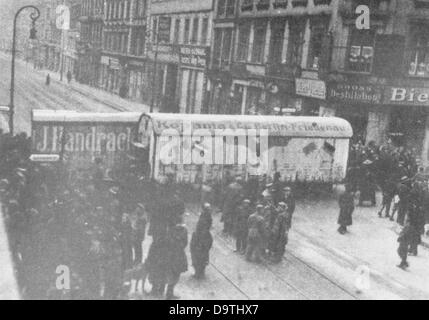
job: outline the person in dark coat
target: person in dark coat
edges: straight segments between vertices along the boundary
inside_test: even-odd
[[[252,261],[258,262],[258,263],[262,261],[262,257],[264,246],[264,239],[266,235],[266,230],[264,216],[264,206],[261,204],[259,204],[256,209],[257,211],[249,217],[248,224],[248,236],[246,254],[246,260],[251,262]]]
[[[46,86],[49,86],[50,84],[50,74],[48,74],[46,78],[46,83],[45,81]]]
[[[397,186],[397,190],[399,198],[398,210],[397,221],[401,226],[404,226],[405,218],[407,214],[409,206],[409,201],[410,193],[411,189],[409,185],[409,180],[407,176],[403,176],[405,177],[402,177],[401,181]]]
[[[168,283],[166,296],[167,300],[173,300],[180,299],[180,297],[174,295],[174,290],[176,286],[180,279],[180,275],[188,270],[188,264],[186,255],[185,250],[188,244],[188,232],[186,227],[183,221],[183,216],[176,216],[176,224],[171,228],[169,230],[167,237],[167,267]]]
[[[247,242],[248,230],[247,223],[249,218],[251,214],[251,202],[249,199],[245,199],[241,205],[238,209],[237,218],[235,221],[234,230],[234,235],[236,239],[236,251],[240,253],[244,254],[247,246]]]
[[[409,265],[407,261],[408,252],[410,244],[412,240],[412,234],[413,232],[412,227],[409,222],[409,219],[406,219],[405,225],[402,230],[398,238],[398,240],[399,246],[397,251],[399,256],[401,259],[401,261],[398,267],[405,270],[405,269],[409,267]]]
[[[340,196],[339,200],[340,212],[338,220],[338,223],[340,226],[338,230],[339,233],[344,235],[347,231],[347,227],[352,225],[352,215],[355,208],[354,203],[354,199],[353,195],[350,190],[350,186],[346,185],[346,189],[344,193]]]
[[[157,236],[153,238],[153,242],[150,247],[147,258],[145,262],[145,266],[149,281],[152,285],[152,289],[151,294],[160,297],[164,294],[167,281],[169,263],[170,263],[168,258],[169,252],[167,238],[163,236]]]
[[[234,221],[236,218],[237,209],[241,201],[243,192],[243,188],[241,184],[242,179],[238,176],[233,183],[226,188],[225,197],[222,213],[222,220],[224,224],[224,229],[223,231],[227,234],[232,234],[233,231]]]
[[[72,74],[70,70],[66,73],[68,74],[66,75],[68,83],[70,84],[70,83],[72,79]]]
[[[130,217],[131,227],[131,236],[132,246],[134,253],[134,259],[133,266],[136,266],[142,263],[143,251],[143,242],[145,238],[147,221],[145,214],[145,210],[143,205],[139,204]]]
[[[284,193],[284,197],[282,200],[287,206],[287,211],[290,216],[290,219],[292,219],[292,217],[295,211],[296,207],[296,202],[295,197],[292,191],[292,188],[287,186],[283,189]]]
[[[409,255],[418,256],[418,247],[421,243],[421,236],[424,232],[424,223],[425,225],[423,207],[424,196],[423,192],[424,192],[423,184],[419,182],[415,182],[411,191],[410,190],[408,215],[410,225],[411,225],[412,234],[409,251]]]
[[[121,246],[122,258],[122,267],[123,271],[128,270],[132,265],[132,228],[130,218],[128,213],[123,213],[122,217],[122,221],[120,226],[120,230],[119,237]]]
[[[190,250],[191,254],[192,264],[195,270],[195,275],[193,276],[197,279],[203,279],[205,275],[205,269],[209,263],[209,252],[212,247],[213,243],[213,238],[210,232],[211,226],[212,225],[211,212],[212,210],[210,204],[206,203],[203,208],[203,211],[197,224],[196,231],[193,233],[190,245]]]
[[[274,247],[273,262],[277,263],[281,262],[282,259],[285,253],[286,246],[288,242],[288,235],[291,228],[291,214],[287,207],[287,203],[281,202],[279,205],[279,214],[276,221],[273,232],[274,238]]]
[[[394,182],[390,179],[387,179],[384,184],[382,188],[383,196],[383,205],[378,214],[381,219],[384,209],[385,211],[385,216],[386,218],[390,218],[390,211],[392,202],[396,192],[396,186]]]

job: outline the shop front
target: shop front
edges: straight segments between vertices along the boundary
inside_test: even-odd
[[[203,46],[181,46],[179,50],[180,64],[180,103],[179,108],[181,113],[190,113],[201,114],[206,108],[207,76],[207,72],[209,52],[209,47]]]
[[[143,85],[145,78],[145,62],[142,58],[141,60],[130,60],[128,68],[128,84],[129,90],[128,95],[131,100],[138,102],[143,102]]]
[[[302,115],[311,116],[323,116],[322,112],[321,112],[326,105],[327,93],[327,88],[325,82],[316,78],[296,78],[295,81],[296,95],[299,97],[303,97],[302,102]]]
[[[292,81],[264,78],[258,78],[256,79],[233,79],[232,84],[232,97],[231,110],[233,114],[252,115],[301,115],[303,111],[302,104],[302,99],[295,96],[295,87]]]
[[[121,67],[119,59],[107,56],[102,56],[101,59],[102,70],[101,75],[101,84],[103,89],[110,92],[115,93],[119,93],[120,81],[120,75]]]
[[[354,134],[353,138],[353,142],[361,141],[366,144],[371,141],[380,144],[385,141],[387,128],[389,121],[389,108],[382,106],[383,91],[384,87],[380,85],[354,83],[345,81],[328,82],[327,99],[327,104],[321,113],[342,118],[348,121],[352,126]]]
[[[429,106],[429,88],[425,88],[398,86],[388,86],[385,90],[383,103],[389,108],[390,112],[388,132],[388,136],[395,145],[399,146],[403,146],[412,151],[418,156],[422,155],[422,163],[427,167],[429,163],[429,126],[429,121],[427,121],[429,114],[428,110]]]

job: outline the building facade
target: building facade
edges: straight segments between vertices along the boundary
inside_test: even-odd
[[[326,68],[327,54],[327,47],[329,43],[329,32],[334,24],[337,1],[299,0],[216,0],[214,8],[214,38],[210,70],[211,88],[210,110],[214,113],[284,115],[318,115],[321,106],[325,104],[325,83],[320,80]],[[319,90],[310,91],[309,87],[315,87]],[[298,80],[299,87],[298,96],[296,85]]]
[[[212,35],[212,12],[213,4],[212,0],[152,0],[150,10],[150,32],[148,56],[149,70],[149,83],[146,103],[154,104],[160,111],[178,113],[202,113],[207,111],[207,73]]]
[[[100,83],[101,87],[106,90],[118,94],[122,97],[127,97],[138,101],[142,101],[142,92],[143,76],[145,69],[145,49],[146,39],[147,9],[146,0],[106,0],[104,3],[104,24],[101,63]]]
[[[93,86],[99,86],[99,77],[101,66],[102,36],[103,37],[104,0],[81,0],[81,10],[79,18],[80,24],[80,35],[78,45],[78,52],[79,60],[76,74],[76,78],[79,82]]]
[[[429,46],[427,35],[429,30],[429,5],[428,1],[412,0],[401,1],[389,0],[374,0],[364,2],[370,6],[371,26],[369,30],[357,30],[355,26],[355,7],[363,1],[345,0],[339,4],[337,23],[333,31],[333,42],[329,73],[326,79],[328,86],[328,103],[324,112],[347,119],[353,126],[356,140],[360,139],[365,142],[373,141],[379,144],[390,142],[398,146],[404,146],[411,150],[419,157],[423,165],[429,166],[428,128],[429,87],[427,61]]]
[[[41,13],[41,19],[38,25],[38,42],[33,46],[32,55],[35,61],[35,65],[40,68],[45,68],[52,71],[62,73],[64,76],[69,70],[72,74],[76,74],[78,60],[77,47],[80,35],[80,30],[79,17],[81,9],[81,1],[77,0],[69,0],[65,1],[59,0],[49,0],[40,2],[39,6]],[[66,5],[70,11],[70,26],[69,30],[62,30],[58,28],[58,15],[56,11],[59,5]]]

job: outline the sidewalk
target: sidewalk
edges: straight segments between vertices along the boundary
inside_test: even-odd
[[[30,63],[32,72],[40,77],[42,82],[46,78],[47,74],[51,74],[51,82],[69,88],[75,92],[90,98],[100,103],[107,105],[115,111],[128,112],[137,112],[148,113],[150,109],[149,106],[121,98],[117,95],[88,85],[81,84],[74,80],[73,79],[69,85],[67,82],[65,73],[64,76],[64,81],[60,81],[60,74],[51,70],[39,69],[34,69],[32,64]],[[16,59],[17,64],[25,67],[27,63],[21,59]],[[8,59],[11,56],[0,51],[0,55]]]

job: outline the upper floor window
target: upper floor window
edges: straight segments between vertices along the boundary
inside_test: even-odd
[[[267,30],[267,26],[266,22],[256,22],[254,26],[254,36],[252,49],[251,62],[256,63],[263,63],[264,61],[265,47],[265,43]]]
[[[409,56],[408,70],[408,74],[412,76],[429,76],[429,25],[419,25],[411,28],[411,37],[408,50]]]
[[[353,28],[350,38],[349,52],[348,56],[347,67],[348,71],[360,72],[371,73],[373,64],[374,54],[375,30],[358,30]]]
[[[270,7],[270,0],[258,0],[256,4],[257,11],[258,10],[268,10]]]
[[[252,11],[253,9],[254,1],[252,0],[242,0],[241,7],[241,11]]]
[[[218,0],[217,12],[217,16],[220,17],[234,17],[235,13],[236,0]]]
[[[306,20],[302,19],[291,19],[289,22],[289,30],[290,28],[288,43],[287,61],[289,65],[300,65],[302,60],[303,51],[303,47],[305,42],[304,37]]]
[[[286,22],[284,19],[274,20],[271,25],[271,30],[270,49],[269,62],[273,64],[279,64],[283,62],[282,59],[284,44],[285,30]]]
[[[239,26],[238,34],[237,55],[237,60],[239,61],[243,61],[243,62],[248,60],[248,56],[249,42],[251,27],[250,23],[244,23]]]
[[[190,40],[190,19],[185,19],[184,34],[184,41],[182,41],[186,44],[188,44]]]
[[[198,40],[199,22],[199,18],[194,18],[193,21],[192,33],[191,38],[191,43],[193,44],[197,44]]]
[[[307,68],[318,70],[320,66],[321,59],[323,54],[323,49],[325,38],[328,32],[328,21],[321,19],[316,19],[311,21],[311,34],[309,52],[308,63]]]
[[[180,30],[180,25],[181,21],[178,17],[175,21],[174,31],[173,36],[173,43],[175,44],[179,44]]]
[[[208,36],[209,28],[209,19],[207,18],[203,18],[202,22],[201,39],[201,45],[207,45],[208,41],[208,40],[209,34]]]
[[[216,28],[214,31],[214,39],[213,62],[213,68],[221,68],[230,64],[231,59],[233,36],[233,28]]]

